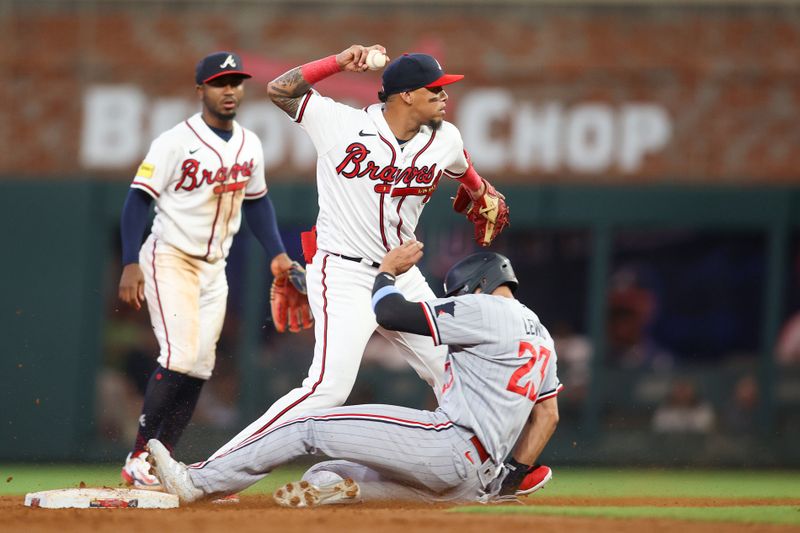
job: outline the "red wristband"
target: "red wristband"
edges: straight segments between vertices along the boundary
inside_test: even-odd
[[[341,69],[338,64],[335,55],[331,55],[331,56],[307,63],[301,66],[301,73],[303,77],[308,83],[312,85],[332,75],[341,71]]]
[[[474,167],[470,164],[463,176],[456,179],[461,183],[468,189],[472,191],[480,190],[483,180],[479,174],[475,171]]]

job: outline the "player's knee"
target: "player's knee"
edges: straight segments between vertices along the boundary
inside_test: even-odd
[[[332,484],[347,478],[353,479],[358,482],[374,482],[380,479],[379,473],[365,466],[351,461],[343,460],[328,460],[316,464],[309,468],[304,474],[302,479],[306,480],[318,486]]]
[[[306,471],[302,477],[302,479],[311,483],[319,487],[335,484],[343,480],[343,477],[322,463],[322,464],[315,465]]]

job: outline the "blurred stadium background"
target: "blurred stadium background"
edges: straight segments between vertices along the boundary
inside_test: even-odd
[[[384,43],[391,57],[408,50],[433,53],[449,71],[467,75],[449,91],[451,113],[479,170],[507,195],[513,222],[494,248],[512,259],[522,282],[520,298],[537,312],[557,340],[560,376],[566,387],[560,399],[563,421],[542,458],[550,464],[764,467],[800,467],[800,111],[800,8],[793,2],[594,0],[578,1],[246,1],[0,0],[0,62],[3,71],[0,170],[0,221],[7,232],[1,267],[0,459],[4,461],[121,461],[132,442],[143,388],[158,350],[145,312],[133,313],[116,302],[119,262],[118,219],[129,181],[154,136],[194,112],[193,73],[196,60],[214,50],[235,49],[253,74],[239,119],[263,140],[271,193],[290,254],[299,258],[299,232],[313,224],[316,213],[313,148],[300,130],[267,100],[263,84],[289,68],[358,43]],[[275,334],[268,313],[269,268],[244,224],[228,263],[230,300],[215,373],[178,451],[186,459],[201,459],[303,378],[312,354],[313,335]],[[386,402],[429,408],[433,399],[419,379],[378,340],[373,338],[349,403]],[[418,235],[427,245],[423,268],[436,292],[450,263],[472,250],[471,227],[449,210],[453,184],[443,184],[425,211]],[[334,76],[318,85],[321,92],[359,106],[375,100],[379,74]]]

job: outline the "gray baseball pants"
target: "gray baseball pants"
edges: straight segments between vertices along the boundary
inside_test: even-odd
[[[386,405],[358,405],[319,410],[255,432],[236,447],[203,462],[190,465],[189,471],[192,482],[209,496],[237,493],[259,481],[275,468],[302,456],[323,455],[338,461],[329,461],[318,466],[344,477],[351,477],[362,484],[362,499],[395,499],[432,501],[476,501],[481,495],[487,480],[495,476],[498,469],[491,459],[478,460],[484,453],[470,439],[474,437],[473,432],[454,424],[441,409],[433,412]]]

